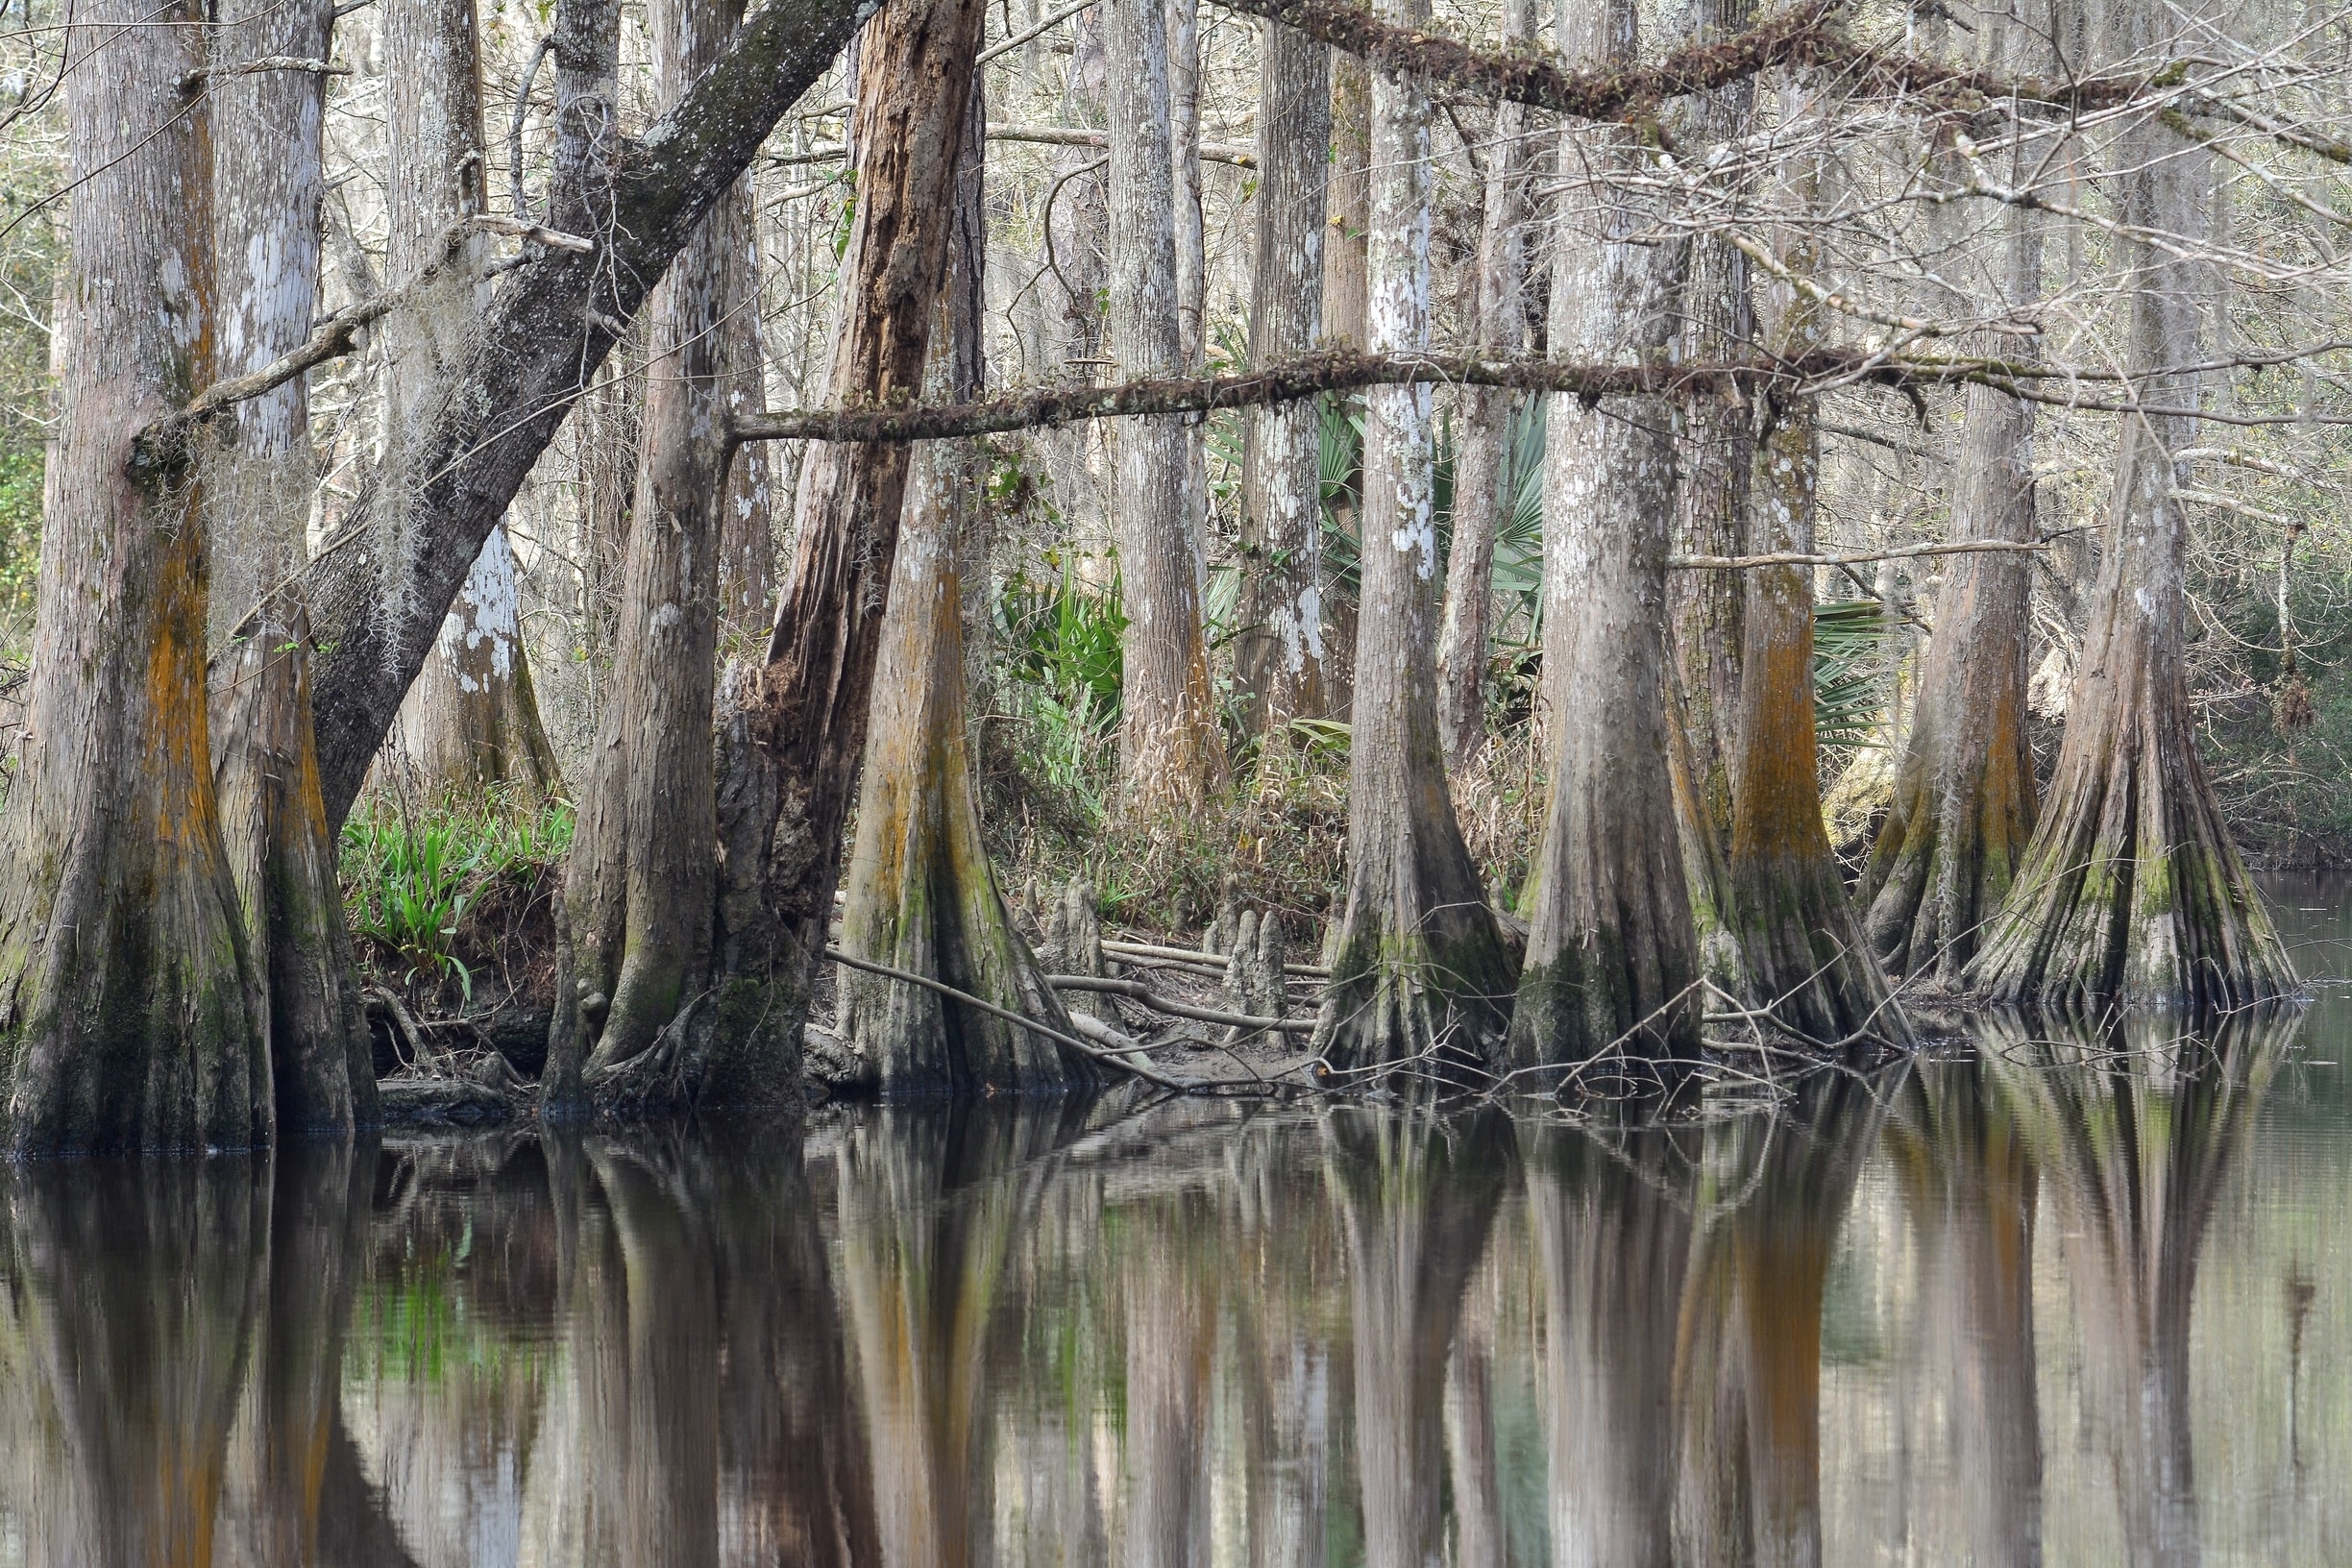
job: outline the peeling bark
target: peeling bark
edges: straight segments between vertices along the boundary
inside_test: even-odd
[[[1326,710],[1321,561],[1320,424],[1317,406],[1311,402],[1267,406],[1245,417],[1240,533],[1244,574],[1235,653],[1235,682],[1244,698],[1246,728],[1270,737],[1296,719],[1321,717]],[[1316,348],[1321,335],[1330,120],[1329,51],[1292,30],[1269,23],[1262,52],[1259,121],[1262,152],[1249,341],[1251,362],[1260,366],[1304,355]]]
[[[910,459],[907,446],[829,444],[810,452],[801,473],[795,561],[781,596],[765,668],[731,673],[720,725],[718,832],[722,861],[709,1001],[696,1022],[701,1093],[717,1103],[772,1102],[798,1092],[800,1035],[831,916],[845,823],[863,753]],[[884,403],[919,395],[951,233],[954,184],[985,13],[981,0],[919,0],[887,8],[862,37],[855,134],[859,193],[828,386],[833,403]]]
[[[1127,627],[1123,649],[1120,760],[1124,809],[1140,821],[1197,810],[1224,777],[1225,764],[1201,623],[1200,581],[1188,517],[1189,435],[1181,417],[1150,414],[1115,432],[1115,507]],[[1170,126],[1169,52],[1163,0],[1105,0],[1106,47],[1109,58],[1110,291],[1112,346],[1120,375],[1130,379],[1166,375],[1183,367]]]
[[[7,1147],[18,1155],[121,1149],[247,1147],[270,1140],[273,1091],[259,997],[216,807],[206,702],[207,520],[197,475],[131,466],[133,438],[211,380],[217,335],[207,109],[183,103],[177,85],[204,62],[201,19],[192,10],[98,0],[66,30],[71,210],[67,268],[75,328],[41,551],[25,749],[0,828],[0,1064],[5,1064]]]
[[[1665,396],[1634,396],[1592,404],[1556,399],[1548,419],[1545,633],[1551,799],[1525,905],[1531,926],[1509,1038],[1512,1066],[1530,1067],[1582,1062],[1614,1043],[1637,1060],[1693,1055],[1698,1045],[1697,960],[1669,761],[1665,625],[1667,546],[1675,501],[1675,407]],[[1570,132],[1562,166],[1595,168],[1596,186],[1577,204],[1598,208],[1592,233],[1563,222],[1555,263],[1550,338],[1554,353],[1658,361],[1669,347],[1681,290],[1684,246],[1646,244],[1647,204],[1611,195],[1600,182],[1635,171],[1643,156],[1629,132]],[[1604,0],[1562,21],[1562,47],[1589,58],[1637,59],[1637,13],[1629,0]]]
[[[983,456],[971,442],[942,442],[916,449],[875,675],[875,693],[843,925],[843,947],[856,956],[932,978],[1068,1034],[1068,1017],[1011,917],[983,844],[977,781],[969,746],[961,577],[970,561],[961,558],[970,511],[985,503]],[[844,969],[841,1033],[872,1064],[884,1092],[1049,1090],[1097,1082],[1097,1069],[1035,1033],[915,986]],[[975,86],[955,190],[955,227],[925,390],[932,396],[972,397],[984,380],[980,317],[985,216],[981,202],[985,113]]]
[[[1348,887],[1332,957],[1333,974],[1312,1039],[1317,1051],[1334,1068],[1476,1071],[1495,1061],[1517,975],[1462,838],[1446,785],[1438,728],[1433,647],[1435,550],[1431,395],[1427,386],[1384,386],[1373,392],[1365,444],[1361,613],[1357,647],[1349,790]],[[1370,349],[1406,355],[1427,346],[1430,303],[1430,105],[1418,88],[1383,76],[1373,84],[1374,219],[1370,250]],[[1392,13],[1409,24],[1427,19],[1426,0],[1400,0]]]
[[[728,364],[735,230],[732,201],[715,205],[669,270],[650,306],[649,355],[637,495],[625,552],[616,659],[566,871],[555,1002],[542,1097],[551,1109],[572,1106],[583,1086],[649,1051],[680,1012],[708,966],[714,901],[716,826],[711,735],[722,565],[730,490],[727,425],[737,368]],[[664,0],[649,12],[656,92],[666,108],[714,60],[741,19],[736,0]],[[582,1005],[602,997],[602,1013]]]

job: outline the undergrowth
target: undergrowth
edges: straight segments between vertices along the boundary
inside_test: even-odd
[[[419,806],[381,795],[365,799],[347,821],[341,836],[339,871],[348,925],[369,966],[416,992],[439,992],[453,981],[465,1003],[472,1002],[476,976],[464,954],[492,944],[466,941],[468,929],[494,903],[531,897],[570,852],[575,821],[573,807],[560,800],[527,799],[502,790],[472,799],[444,795]]]

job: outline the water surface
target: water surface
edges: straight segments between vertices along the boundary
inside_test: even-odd
[[[393,1137],[355,1151],[284,1150],[270,1160],[50,1164],[0,1174],[0,1563],[508,1564],[1077,1564],[2352,1563],[2352,1009],[2325,990],[2309,1012],[2186,1036],[2156,1019],[2059,1036],[1988,1022],[1972,1055],[1809,1079],[1771,1110],[1727,1102],[1663,1129],[1360,1105],[863,1108],[795,1130],[580,1139]],[[2306,972],[2340,971],[2352,907],[2327,886],[2275,888]]]

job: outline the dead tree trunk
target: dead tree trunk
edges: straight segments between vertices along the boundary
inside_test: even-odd
[[[71,214],[67,266],[74,323],[51,505],[44,519],[25,748],[0,830],[0,1058],[7,1066],[6,1142],[16,1155],[101,1149],[247,1147],[270,1140],[272,1084],[257,993],[217,812],[205,697],[206,522],[199,478],[184,464],[134,466],[133,439],[209,380],[214,348],[213,251],[206,106],[184,101],[178,85],[204,63],[202,18],[194,10],[96,0],[66,31]]]
[[[1552,796],[1527,904],[1531,927],[1510,1036],[1512,1064],[1522,1067],[1581,1062],[1621,1040],[1628,1055],[1655,1061],[1697,1049],[1696,960],[1669,762],[1665,630],[1666,555],[1675,501],[1674,406],[1664,396],[1635,396],[1594,404],[1556,398],[1548,424],[1546,639]],[[1608,181],[1635,171],[1643,155],[1629,131],[1571,131],[1561,166],[1595,170],[1595,184],[1569,201],[1594,213],[1593,227],[1563,222],[1553,267],[1552,352],[1611,359],[1661,359],[1673,338],[1684,248],[1646,242],[1647,204],[1610,190]],[[1563,20],[1561,45],[1572,57],[1628,62],[1638,58],[1638,22],[1631,0],[1603,0]]]
[[[2106,548],[2049,798],[1973,969],[1975,984],[1997,998],[2066,1005],[2102,996],[2176,1009],[2226,1009],[2294,991],[2295,973],[2227,831],[2201,763],[2185,666],[2187,525],[2173,453],[2193,444],[2193,420],[2166,413],[2123,417]],[[2152,115],[2124,137],[2122,221],[2181,239],[2129,241],[2126,253],[2135,280],[2128,350],[2138,402],[2166,408],[2196,405],[2195,375],[2170,368],[2196,362],[2205,262],[2181,257],[2203,234],[2212,171],[2211,158]],[[2161,11],[2132,7],[2120,48],[2154,47]]]
[[[385,322],[384,450],[398,476],[375,540],[388,571],[417,548],[418,466],[447,380],[471,352],[489,293],[479,275],[490,255],[486,236],[461,226],[488,209],[477,17],[473,0],[387,0],[384,21],[391,110],[388,139],[391,231],[387,271],[394,286],[413,285],[432,268],[443,269]],[[513,550],[501,527],[486,539],[446,612],[431,654],[404,705],[401,736],[405,762],[430,786],[473,790],[508,783],[539,795],[562,782],[532,698],[521,630]]]
[[[795,560],[781,596],[765,668],[735,673],[720,727],[718,839],[723,856],[709,998],[698,1019],[694,1052],[704,1096],[720,1103],[777,1100],[797,1090],[800,1035],[831,917],[843,831],[862,755],[909,464],[907,445],[826,443],[808,453],[801,476]],[[918,397],[952,227],[954,183],[985,12],[980,0],[917,0],[884,9],[863,34],[855,131],[859,191],[828,393],[838,404]]]
[[[1420,385],[1375,388],[1366,433],[1361,602],[1351,748],[1348,890],[1332,957],[1333,974],[1313,1037],[1316,1049],[1335,1069],[1396,1068],[1435,1051],[1448,1069],[1483,1068],[1496,1059],[1517,975],[1462,838],[1447,789],[1438,729],[1433,648],[1435,543],[1433,514],[1433,459],[1430,388]],[[1370,250],[1370,350],[1404,355],[1426,348],[1429,331],[1431,188],[1429,100],[1418,85],[1382,75],[1373,86],[1374,219]],[[1410,25],[1427,19],[1427,0],[1395,0],[1382,15]]]
[[[551,1107],[576,1101],[583,1070],[592,1080],[646,1053],[671,1025],[708,966],[713,913],[715,812],[711,732],[721,571],[729,501],[727,420],[737,369],[728,363],[736,213],[731,200],[713,207],[654,294],[637,496],[625,553],[616,657],[566,872],[554,1014],[543,1091]],[[739,0],[664,0],[649,12],[656,93],[666,109],[715,58],[740,20]]]
[[[1499,523],[1511,502],[1504,487],[1508,469],[1510,415],[1516,399],[1503,388],[1464,388],[1459,422],[1451,537],[1437,650],[1440,678],[1440,728],[1450,767],[1458,772],[1475,759],[1485,739],[1483,682],[1490,614],[1493,555]],[[1518,355],[1526,338],[1524,304],[1526,186],[1523,105],[1506,101],[1496,106],[1488,153],[1477,277],[1476,344],[1482,354]],[[1525,44],[1534,34],[1533,0],[1507,0],[1504,17],[1506,44]]]
[[[278,1128],[337,1134],[376,1119],[375,1077],[336,876],[336,844],[321,798],[310,707],[307,611],[287,584],[307,556],[306,531],[316,477],[306,384],[300,378],[235,409],[233,444],[205,456],[205,502],[214,552],[213,621],[245,616],[215,642],[228,642],[209,698],[211,767],[225,842],[257,970]],[[303,71],[233,72],[257,59],[328,59],[333,17],[331,0],[257,5],[239,0],[217,12],[209,100],[222,339],[217,374],[249,375],[299,347],[308,335],[320,282],[324,77]]]
[[[1115,509],[1127,630],[1123,649],[1121,766],[1126,810],[1139,821],[1197,811],[1226,772],[1202,628],[1199,579],[1188,519],[1188,436],[1183,415],[1152,415],[1124,423],[1115,433]],[[1109,59],[1110,292],[1112,347],[1123,380],[1173,375],[1182,364],[1166,21],[1162,0],[1105,0],[1106,46]]]
[[[1295,719],[1320,717],[1324,708],[1321,577],[1320,420],[1314,402],[1272,404],[1245,414],[1241,530],[1243,576],[1234,669],[1250,731],[1273,737]],[[1268,22],[1261,61],[1261,167],[1249,348],[1252,363],[1262,365],[1311,354],[1320,340],[1330,125],[1329,50],[1291,28]]]
[[[1808,570],[1778,565],[1747,572],[1740,721],[1733,776],[1729,928],[1739,943],[1752,1001],[1772,1007],[1781,1024],[1822,1041],[1839,1041],[1867,1028],[1890,1035],[1901,1029],[1883,977],[1863,940],[1822,817],[1813,684],[1813,593]],[[1749,548],[1756,553],[1812,551],[1819,482],[1819,437],[1810,398],[1776,399],[1767,404],[1756,450]],[[1818,347],[1827,331],[1825,310],[1784,286],[1776,291],[1777,317],[1770,336],[1774,353],[1797,355]],[[1818,256],[1808,234],[1788,243],[1784,262],[1799,277],[1818,271]],[[1799,173],[1808,198],[1814,181]]]
[[[983,503],[984,458],[975,442],[927,442],[916,449],[875,675],[875,711],[868,742],[844,921],[844,948],[861,957],[932,978],[1069,1034],[1066,1014],[1012,919],[983,845],[977,781],[969,744],[961,577],[987,563],[964,556],[972,511]],[[1033,1032],[907,983],[844,970],[843,1034],[871,1062],[884,1091],[1051,1089],[1096,1081],[1095,1068]],[[926,397],[955,402],[979,396],[986,378],[981,334],[985,257],[982,181],[985,118],[981,90],[975,84],[954,193],[954,229],[925,388]]]

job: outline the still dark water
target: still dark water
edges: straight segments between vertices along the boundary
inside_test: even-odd
[[[2352,1564],[2352,997],[2325,986],[2308,1013],[2188,1039],[2150,1021],[2055,1043],[1988,1026],[1976,1057],[1810,1081],[1776,1114],[1727,1104],[1675,1129],[1595,1131],[1484,1113],[1435,1119],[1365,1107],[863,1110],[789,1136],[396,1138],[357,1152],[283,1151],[272,1161],[55,1164],[0,1173],[0,1564],[650,1565],[1275,1564]],[[2352,974],[2345,889],[2275,887],[2306,974]]]

